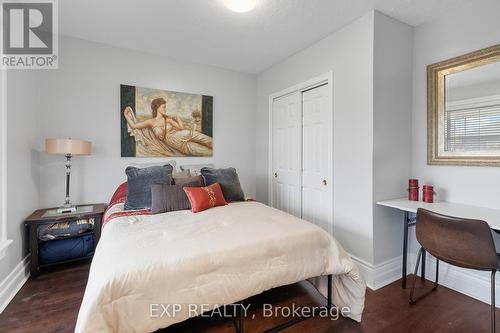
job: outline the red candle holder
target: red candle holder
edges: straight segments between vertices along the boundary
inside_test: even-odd
[[[424,185],[423,188],[423,201],[427,203],[433,203],[434,201],[434,195],[435,193],[432,185]]]
[[[413,201],[418,201],[419,199],[419,190],[418,179],[409,179],[408,192],[408,200]]]

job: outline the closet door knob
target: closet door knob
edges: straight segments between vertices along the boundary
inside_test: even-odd
[[[327,181],[328,180],[324,179],[323,178],[322,183],[325,187],[327,185]]]
[[[274,176],[276,179],[278,176],[278,175],[275,171]]]

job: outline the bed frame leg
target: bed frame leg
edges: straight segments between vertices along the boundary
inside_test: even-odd
[[[303,321],[310,318],[315,317],[315,312],[309,316],[298,317],[279,325],[265,331],[263,333],[276,333]],[[244,333],[244,323],[243,306],[244,302],[243,301],[236,303],[238,306],[236,317],[237,320],[234,322],[235,328],[236,333]],[[327,275],[327,304],[326,306],[329,311],[333,307],[332,300],[332,281],[333,275]]]
[[[243,308],[244,302],[242,301],[240,302],[239,317],[239,328],[238,333],[243,333],[244,331],[244,317]]]
[[[236,319],[238,319],[234,322],[235,328],[236,333],[244,333],[244,319],[243,308],[244,302],[242,301],[234,304],[238,305],[237,306],[236,311]]]

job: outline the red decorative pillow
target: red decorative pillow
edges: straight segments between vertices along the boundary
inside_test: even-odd
[[[191,204],[191,208],[194,213],[200,212],[216,206],[228,205],[224,197],[219,183],[215,183],[205,187],[184,187],[184,190]]]

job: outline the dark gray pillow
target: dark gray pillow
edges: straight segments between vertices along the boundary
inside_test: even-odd
[[[225,200],[229,202],[234,201],[244,201],[245,197],[242,189],[240,183],[238,175],[236,169],[232,168],[220,169],[214,169],[205,167],[201,169],[201,173],[203,177],[206,187],[215,183],[219,183],[221,187]]]
[[[127,167],[125,171],[127,178],[128,185],[127,194],[127,201],[125,204],[125,209],[128,210],[151,208],[151,184],[170,184],[171,180],[171,175],[173,170],[172,165],[168,164],[163,166],[153,166],[145,168]]]
[[[186,187],[195,187],[204,186],[199,184],[199,182],[195,181],[194,182],[188,183],[181,185],[167,185],[153,184],[151,187],[152,200],[151,213],[156,214],[168,212],[173,211],[183,210],[187,210],[191,209],[191,205],[189,200],[183,188]]]

